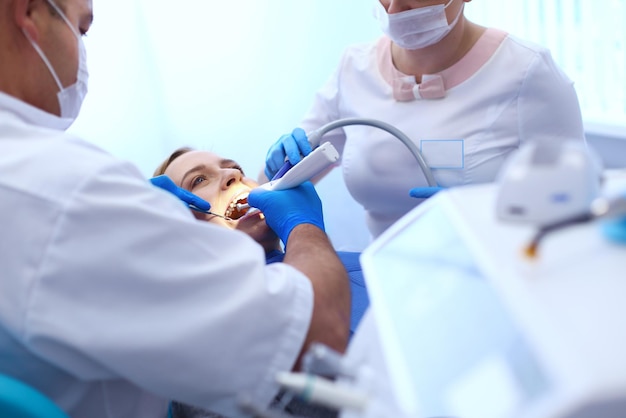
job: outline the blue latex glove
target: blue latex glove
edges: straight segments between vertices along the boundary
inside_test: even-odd
[[[412,197],[417,198],[427,198],[431,197],[438,192],[444,189],[443,187],[435,186],[431,187],[420,187],[414,188],[409,191],[409,195]]]
[[[617,243],[626,244],[626,217],[621,218],[603,221],[601,226],[603,234],[609,239]]]
[[[304,130],[300,128],[295,128],[292,133],[281,136],[270,148],[266,156],[265,174],[268,179],[272,179],[285,162],[286,156],[292,165],[297,164],[301,159],[301,155],[305,156],[309,154],[312,150],[306,134]]]
[[[289,189],[277,191],[270,191],[260,188],[253,189],[248,196],[248,203],[253,207],[260,209],[265,216],[266,222],[286,246],[289,235],[294,227],[301,224],[312,224],[324,230],[324,226],[322,208],[322,204],[312,183],[308,181],[297,187]]]
[[[210,203],[196,195],[178,186],[166,175],[160,175],[150,179],[150,182],[154,185],[165,190],[169,191],[193,209],[198,209],[201,211],[209,211],[211,207]]]

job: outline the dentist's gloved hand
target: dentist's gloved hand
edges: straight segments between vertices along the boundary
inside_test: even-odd
[[[150,182],[154,185],[165,190],[169,191],[189,206],[192,206],[203,211],[209,211],[211,207],[210,203],[196,195],[178,186],[166,175],[160,175],[150,179]]]
[[[248,197],[248,203],[253,207],[260,209],[266,217],[266,222],[286,246],[289,235],[295,226],[302,224],[312,224],[324,230],[324,226],[322,208],[322,204],[312,183],[308,181],[295,188],[277,191],[270,191],[260,188],[256,188],[251,191]]]
[[[265,174],[270,181],[278,171],[285,164],[285,157],[287,157],[292,165],[297,164],[301,159],[301,154],[305,156],[309,154],[312,150],[306,134],[304,130],[300,128],[295,128],[292,133],[281,136],[270,148],[266,156],[266,161]]]
[[[443,187],[435,186],[431,187],[420,187],[414,188],[409,191],[409,195],[412,197],[417,198],[427,198],[431,197],[438,192],[444,189]]]

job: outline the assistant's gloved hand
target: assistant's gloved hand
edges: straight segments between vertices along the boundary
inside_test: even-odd
[[[621,218],[603,221],[601,226],[604,236],[613,241],[622,244],[626,244],[626,216]]]
[[[311,146],[304,130],[300,128],[295,128],[292,133],[281,136],[270,148],[266,156],[266,161],[265,174],[270,181],[278,171],[285,164],[285,157],[287,157],[292,165],[297,164],[301,158],[301,154],[305,156],[309,154],[312,150]]]
[[[160,175],[150,179],[150,182],[154,185],[165,190],[169,191],[189,206],[192,206],[203,211],[209,211],[211,207],[210,203],[196,195],[178,186],[166,175]]]
[[[322,208],[322,204],[312,183],[308,181],[295,188],[277,191],[270,191],[260,188],[253,189],[248,196],[248,203],[253,207],[260,209],[266,217],[266,222],[286,246],[289,235],[294,227],[301,224],[312,224],[324,230],[324,226]]]
[[[428,198],[432,196],[438,192],[444,189],[443,187],[435,186],[431,187],[420,187],[414,188],[409,191],[409,195],[412,197],[417,198]]]

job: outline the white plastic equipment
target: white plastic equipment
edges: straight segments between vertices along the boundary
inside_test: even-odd
[[[498,184],[456,187],[441,192],[413,210],[386,231],[363,252],[361,260],[372,307],[354,336],[345,360],[357,368],[370,367],[370,378],[353,380],[354,388],[370,393],[370,402],[366,411],[343,410],[340,418],[421,418],[444,417],[473,418],[620,418],[626,416],[626,311],[626,247],[613,244],[603,236],[597,223],[575,225],[546,237],[536,259],[526,258],[524,249],[536,231],[533,225],[505,222],[495,216]],[[625,178],[619,188],[626,187]]]
[[[499,188],[497,202],[497,213],[500,219],[543,225],[589,211],[591,202],[598,196],[601,184],[601,165],[598,158],[582,143],[577,141],[556,144],[526,143],[506,161],[499,174]]]

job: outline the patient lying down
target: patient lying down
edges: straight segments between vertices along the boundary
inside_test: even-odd
[[[172,153],[154,172],[155,176],[164,174],[171,178],[177,185],[199,196],[211,204],[211,211],[232,219],[228,220],[209,214],[198,212],[193,212],[197,219],[210,222],[246,233],[265,249],[267,263],[280,262],[285,257],[279,239],[266,223],[263,216],[259,211],[237,210],[237,203],[245,203],[249,191],[258,186],[257,182],[245,176],[242,169],[236,161],[223,158],[215,153],[187,148],[180,148]],[[360,253],[337,252],[349,275],[352,299],[350,329],[350,334],[353,334],[369,302],[359,261]],[[209,412],[173,402],[173,414],[175,418],[194,417],[216,417]],[[326,417],[335,415],[327,411],[292,402],[285,409],[303,416]]]

